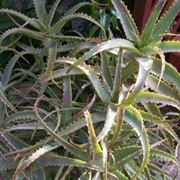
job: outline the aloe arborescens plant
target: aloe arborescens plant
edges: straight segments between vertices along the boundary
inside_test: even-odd
[[[19,52],[9,45],[8,47],[1,46],[2,51],[8,49],[18,54],[10,62],[4,72],[1,88],[1,111],[3,115],[1,122],[1,132],[0,136],[2,152],[0,170],[5,177],[9,177],[6,173],[11,172],[10,177],[16,178],[43,179],[47,178],[92,179],[163,179],[176,178],[177,172],[173,176],[166,170],[164,162],[169,161],[176,165],[175,170],[179,170],[179,165],[175,157],[175,148],[179,143],[179,138],[171,126],[179,119],[180,101],[179,88],[180,76],[176,69],[166,62],[164,52],[180,52],[180,41],[163,41],[162,39],[180,8],[180,2],[176,0],[171,8],[159,19],[160,12],[167,0],[159,0],[148,21],[142,34],[140,34],[128,9],[121,0],[111,0],[126,35],[126,39],[111,39],[98,44],[92,44],[88,38],[78,50],[71,53],[71,43],[67,43],[70,56],[64,58],[58,49],[59,43],[58,39],[72,39],[61,34],[60,30],[66,21],[75,17],[81,17],[73,13],[83,4],[78,5],[69,11],[70,16],[65,17],[50,28],[52,17],[59,2],[55,3],[47,18],[43,2],[34,0],[38,20],[30,19],[23,15],[10,10],[0,10],[19,17],[41,32],[35,32],[21,27],[8,31],[1,35],[1,43],[10,35],[20,32],[44,42],[45,47],[40,49],[25,46],[17,42],[13,42],[22,48],[24,52]],[[37,63],[28,71],[22,68],[18,68],[23,76],[19,83],[16,76],[11,75],[15,63],[19,58],[23,59],[25,54],[32,54],[37,61],[43,57],[48,57],[40,77],[37,76]],[[34,89],[29,89],[27,101],[25,101],[26,97],[22,98],[23,103],[6,97],[7,89],[21,83],[25,84],[27,75],[33,79],[29,83],[34,82]],[[85,103],[83,94],[87,95],[90,91],[93,96]],[[28,143],[20,135],[28,131]],[[85,61],[95,59],[98,63],[87,65]],[[102,26],[94,20],[88,17],[87,19],[93,22],[103,30]],[[80,91],[79,88],[81,79],[86,84]],[[40,93],[36,86],[37,82],[41,82]],[[57,167],[47,169],[53,174],[44,173],[47,167]],[[42,133],[46,138],[39,142]],[[85,40],[82,38],[72,37],[76,40]],[[63,96],[59,95],[59,91],[65,94]],[[88,89],[91,84],[93,88]],[[74,43],[74,48],[78,47]],[[74,99],[75,92],[77,95]],[[13,158],[14,162],[10,163]]]

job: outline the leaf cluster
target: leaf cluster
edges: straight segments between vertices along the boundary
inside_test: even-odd
[[[160,14],[167,0],[159,0],[151,14],[142,34],[140,34],[128,9],[122,0],[111,0],[114,11],[122,26],[126,39],[114,38],[112,31],[105,21],[110,19],[106,18],[97,20],[79,11],[86,6],[101,9],[101,5],[94,1],[78,3],[66,12],[57,16],[60,0],[56,0],[48,12],[43,0],[33,0],[36,16],[33,18],[11,9],[0,9],[0,14],[7,14],[16,26],[1,33],[0,38],[0,54],[7,53],[12,57],[6,60],[6,67],[2,67],[0,90],[0,174],[5,179],[99,179],[107,180],[112,179],[126,180],[131,179],[177,179],[179,163],[176,157],[180,140],[174,129],[179,120],[180,101],[180,75],[174,67],[165,61],[165,53],[174,52],[180,52],[180,41],[163,41],[163,37],[169,30],[170,26],[180,9],[180,1],[176,0],[170,9],[160,18]],[[83,19],[93,24],[92,28],[96,27],[98,33],[97,37],[86,36],[82,33],[67,29],[68,23],[77,18]],[[169,164],[174,167],[176,172],[172,174],[167,168]]]

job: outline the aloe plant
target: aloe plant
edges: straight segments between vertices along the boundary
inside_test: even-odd
[[[56,1],[48,13],[42,1],[34,0],[37,18],[33,19],[9,9],[1,9],[0,13],[6,13],[12,17],[18,26],[1,34],[0,39],[2,53],[9,51],[15,54],[4,69],[1,79],[0,94],[1,101],[0,108],[1,113],[0,126],[0,174],[5,179],[118,179],[174,179],[177,174],[172,175],[167,171],[165,162],[172,162],[178,171],[179,163],[176,158],[175,149],[180,139],[172,127],[179,119],[180,101],[179,88],[180,76],[174,67],[165,61],[165,52],[180,52],[180,41],[164,41],[163,38],[180,8],[180,2],[176,0],[170,9],[160,19],[159,17],[166,0],[159,0],[147,22],[144,31],[140,34],[130,13],[122,0],[111,0],[127,39],[115,38],[107,40],[104,28],[95,20],[89,16],[76,13],[78,9],[86,5],[94,5],[90,3],[81,3],[76,5],[66,13],[54,24],[53,18],[60,0]],[[87,38],[78,36],[64,35],[63,28],[68,21],[75,18],[85,18],[100,28],[103,36],[99,35],[100,39]],[[23,34],[29,38],[30,43],[25,44],[17,34]],[[20,19],[25,23],[21,26],[16,18]],[[40,41],[38,48],[33,39]],[[33,64],[26,65],[33,60]]]

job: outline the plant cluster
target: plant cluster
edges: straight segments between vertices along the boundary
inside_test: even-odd
[[[175,52],[180,52],[180,42],[163,40],[180,8],[180,1],[176,0],[170,9],[160,17],[161,12],[167,0],[159,0],[149,18],[142,34],[140,34],[128,9],[122,0],[112,0],[103,6],[94,1],[79,3],[63,14],[58,11],[60,0],[56,0],[52,6],[46,8],[43,0],[33,0],[37,17],[30,17],[11,9],[0,9],[0,14],[7,15],[14,24],[14,27],[2,32],[0,36],[0,57],[3,57],[1,65],[0,102],[0,176],[5,179],[69,179],[116,180],[140,179],[144,180],[163,179],[177,179],[179,163],[176,157],[180,140],[174,129],[179,120],[180,101],[180,75],[173,66],[166,62],[164,53]],[[75,19],[82,19],[89,22],[90,32],[80,32],[70,29],[70,22]],[[103,13],[103,17],[99,20],[81,12],[87,6]],[[119,19],[126,38],[114,38],[112,27],[118,25],[117,18]],[[103,8],[108,5],[113,6],[112,18]],[[168,169],[171,164],[173,172]]]

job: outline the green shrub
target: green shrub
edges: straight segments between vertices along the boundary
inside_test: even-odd
[[[162,39],[180,8],[180,2],[176,0],[171,8],[159,19],[160,13],[166,1],[160,0],[155,7],[148,21],[142,34],[139,33],[132,17],[122,0],[111,0],[127,39],[117,38],[107,39],[107,27],[103,27],[99,22],[84,13],[76,13],[81,7],[88,6],[100,7],[96,4],[86,2],[78,4],[63,15],[58,15],[59,20],[53,19],[60,0],[56,0],[49,12],[45,8],[43,0],[34,0],[35,9],[37,18],[31,18],[13,10],[5,9],[0,9],[0,13],[6,13],[12,18],[17,27],[10,29],[0,35],[0,53],[9,52],[14,55],[4,68],[1,76],[0,95],[1,100],[0,105],[0,172],[5,179],[116,179],[124,180],[129,179],[171,179],[176,178],[177,173],[172,174],[166,170],[166,162],[172,162],[176,167],[176,172],[179,168],[179,163],[176,158],[175,149],[179,142],[179,138],[172,127],[179,121],[180,100],[179,88],[180,76],[176,69],[166,62],[164,53],[171,52],[180,52],[180,41],[166,41]],[[89,21],[99,28],[97,38],[86,37],[81,33],[68,30],[64,28],[68,22],[76,18],[81,18]]]

